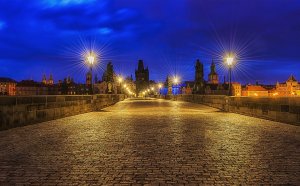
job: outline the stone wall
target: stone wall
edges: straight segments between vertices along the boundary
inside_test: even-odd
[[[0,96],[0,130],[2,130],[20,126],[46,121],[60,118],[79,114],[99,110],[110,105],[114,104],[119,101],[124,100],[125,96],[123,95],[66,95],[55,95],[51,96]]]
[[[280,97],[276,98],[264,97],[230,97],[228,111],[253,116],[272,120],[277,121],[288,123],[300,125],[300,97]]]
[[[166,96],[160,97],[166,99],[173,100],[184,101],[203,104],[216,108],[220,109],[227,112],[233,112],[246,115],[277,121],[282,122],[300,125],[300,97],[280,97],[276,98],[266,97],[234,97],[222,96],[200,95],[178,95],[174,96]]]
[[[202,95],[169,95],[161,97],[169,100],[180,101],[185,101],[189,102],[198,103],[206,105],[223,110],[226,110],[226,112],[228,108],[226,103],[227,97],[228,96],[220,95],[216,95],[212,96]]]

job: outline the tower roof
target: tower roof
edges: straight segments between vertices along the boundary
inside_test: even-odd
[[[196,62],[196,66],[200,66],[201,64],[201,63],[200,59],[197,59]]]
[[[210,75],[215,74],[217,74],[215,68],[215,64],[213,58],[212,60],[211,67],[210,68],[211,70]]]
[[[292,75],[288,78],[287,82],[288,81],[297,81],[295,77]]]
[[[144,67],[143,60],[139,60],[138,65],[138,70],[144,70]]]
[[[212,61],[211,66],[215,66],[214,58],[212,58]]]

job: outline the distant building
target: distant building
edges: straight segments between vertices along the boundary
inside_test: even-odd
[[[228,95],[229,88],[229,84],[206,84],[205,89],[205,94],[210,95]]]
[[[69,75],[68,77],[63,80],[63,81],[56,85],[58,87],[59,93],[57,94],[68,95],[82,95],[89,94],[90,92],[90,85],[83,84],[77,83],[74,82],[73,77],[72,79]]]
[[[148,67],[146,68],[144,68],[144,65],[143,60],[139,60],[138,64],[138,68],[135,72],[136,82],[136,94],[138,95],[144,90],[148,89],[149,87],[149,72]]]
[[[16,95],[16,83],[18,83],[14,80],[10,78],[1,77],[0,80],[0,95],[7,95],[11,96]]]
[[[246,85],[246,87],[242,89],[242,96],[263,97],[267,97],[269,95],[269,91],[260,85]]]
[[[234,82],[230,85],[232,86],[231,91],[231,95],[234,96],[242,96],[242,87],[240,83]]]
[[[300,84],[293,75],[291,75],[286,82],[282,83],[277,82],[276,84],[276,88],[272,95],[277,96],[300,96]]]
[[[193,87],[193,93],[196,94],[203,94],[204,92],[204,71],[203,64],[199,61],[201,60],[197,59],[195,67],[195,81]]]
[[[52,74],[50,74],[48,81],[45,74],[44,74],[42,79],[42,83],[45,85],[54,85],[54,82]]]
[[[183,87],[181,92],[183,93],[181,94],[188,95],[189,95],[193,93],[193,89],[191,88],[190,84],[193,84],[193,82],[189,83],[191,82],[185,82],[186,86]]]
[[[210,69],[211,69],[211,70],[208,76],[208,82],[206,83],[211,84],[219,84],[219,80],[218,75],[216,72],[215,68],[215,64],[213,60],[212,61]]]
[[[36,82],[32,80],[23,80],[17,84],[16,87],[16,95],[23,95],[21,96],[30,95],[48,95],[48,89],[47,85],[46,85],[42,83]]]

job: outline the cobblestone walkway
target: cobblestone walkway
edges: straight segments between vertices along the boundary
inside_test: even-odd
[[[287,184],[300,185],[300,127],[229,113],[224,113],[210,107],[189,103],[158,100],[126,100],[104,110],[100,112],[89,113],[0,132],[0,185],[39,185],[43,184],[48,185],[110,185],[114,184],[135,185],[142,185],[146,184],[155,185],[162,184],[185,185],[240,184],[247,185],[270,184]]]

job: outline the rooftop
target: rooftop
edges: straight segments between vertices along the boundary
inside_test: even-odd
[[[0,82],[6,82],[4,83],[8,82],[17,83],[16,81],[10,78],[4,77],[0,77]]]

